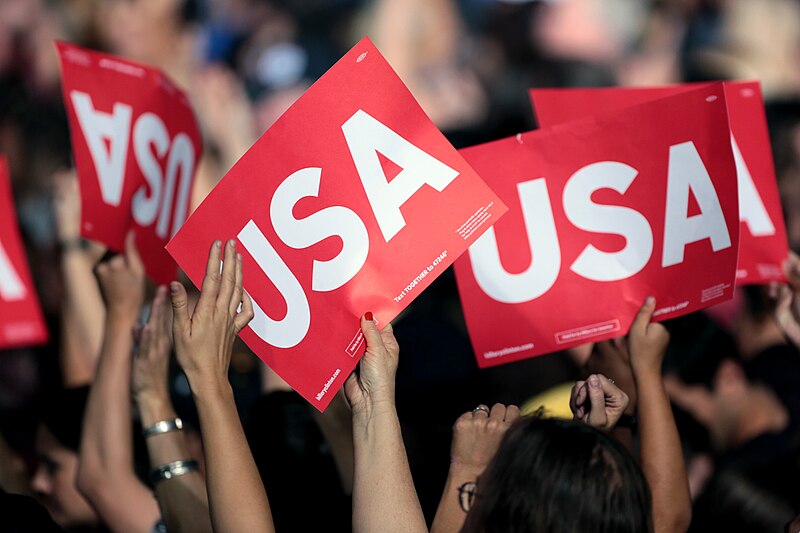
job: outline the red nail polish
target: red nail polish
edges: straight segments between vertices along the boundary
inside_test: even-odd
[[[372,322],[373,320],[373,316],[372,312],[366,312],[364,316],[364,318],[368,321]]]

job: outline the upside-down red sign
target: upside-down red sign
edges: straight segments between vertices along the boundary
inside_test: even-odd
[[[244,287],[254,301],[255,318],[241,335],[254,352],[319,410],[325,408],[357,363],[363,350],[358,317],[370,310],[381,327],[393,319],[507,210],[503,204],[439,132],[373,44],[365,38],[344,56],[287,111],[236,164],[198,208],[166,247],[196,285],[202,284],[208,250],[214,240],[236,238],[243,257]]]
[[[740,232],[740,247],[737,274],[737,284],[756,284],[786,280],[781,265],[788,255],[788,246],[785,226],[773,163],[770,141],[759,82],[724,82],[730,127],[729,134],[737,170],[741,227]],[[672,86],[639,88],[531,89],[530,94],[540,125],[545,127],[595,114],[597,109],[610,110],[619,109],[697,88],[698,83]]]
[[[41,344],[48,340],[48,334],[35,289],[33,285],[19,231],[14,207],[10,179],[6,159],[0,155],[0,349]]]
[[[185,95],[158,69],[106,54],[98,53],[65,43],[57,43],[62,66],[63,94],[71,131],[73,149],[81,196],[81,236],[104,243],[114,251],[123,251],[125,234],[132,228],[148,274],[157,283],[167,283],[176,276],[176,264],[163,248],[186,219],[196,169],[202,148],[201,136],[191,107]]]
[[[656,320],[668,319],[723,301],[731,297],[735,279],[739,225],[735,166],[729,138],[725,95],[721,83],[613,113],[600,115],[462,150],[462,154],[509,207],[509,214],[487,231],[454,266],[466,320],[479,365],[485,367],[523,359],[584,343],[624,335],[646,296],[656,296]]]

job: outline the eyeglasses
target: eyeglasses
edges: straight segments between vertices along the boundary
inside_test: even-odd
[[[478,495],[477,486],[477,482],[467,482],[458,487],[459,499],[460,506],[465,513],[469,512],[473,504],[475,499]]]

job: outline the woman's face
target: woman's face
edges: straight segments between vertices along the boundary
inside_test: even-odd
[[[97,516],[90,505],[77,490],[76,483],[78,464],[78,455],[73,451],[61,445],[46,427],[40,425],[36,439],[36,449],[39,459],[39,463],[32,479],[32,487],[38,501],[47,509],[54,521],[63,527],[92,524],[97,522]]]

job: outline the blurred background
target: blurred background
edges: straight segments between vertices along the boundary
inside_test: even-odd
[[[58,243],[58,216],[54,209],[54,176],[71,168],[70,139],[60,90],[59,67],[53,40],[64,40],[160,67],[186,90],[196,110],[206,145],[192,201],[197,206],[236,160],[306,89],[364,35],[371,37],[435,123],[458,149],[536,127],[526,90],[531,87],[650,85],[725,79],[758,79],[762,85],[791,248],[800,251],[800,0],[4,0],[0,0],[0,152],[8,156],[19,220],[52,339],[45,347],[0,352],[0,432],[22,460],[17,469],[0,452],[0,484],[9,471],[31,469],[32,429],[49,392],[63,384],[64,350],[61,340],[64,287]],[[446,272],[394,325],[403,352],[398,379],[400,415],[417,485],[427,516],[432,517],[447,470],[450,429],[456,416],[480,403],[522,403],[557,384],[573,381],[580,373],[576,359],[560,353],[478,372],[466,332],[451,269]],[[279,426],[325,448],[323,440],[303,433],[311,415],[299,399],[294,410],[271,411],[257,408],[265,385],[263,365],[242,346],[235,357],[231,375],[243,418],[257,417],[254,424],[266,433]],[[723,346],[717,336],[736,336],[701,315],[674,324],[676,343],[667,362],[679,373],[708,345]],[[176,372],[172,391],[191,413],[189,387]],[[764,299],[757,291],[740,299],[741,306]],[[696,450],[702,437],[686,444]]]

